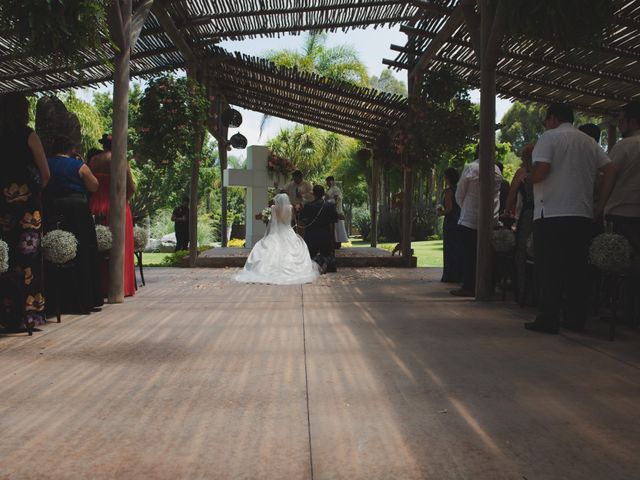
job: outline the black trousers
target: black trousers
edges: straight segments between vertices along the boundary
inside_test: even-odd
[[[535,260],[539,296],[538,301],[538,313],[536,321],[550,328],[560,327],[561,314],[565,326],[580,328],[586,323],[589,303],[589,284],[588,249],[592,239],[593,225],[591,218],[569,216],[538,219],[534,223],[534,238]]]
[[[632,250],[632,255],[640,255],[640,217],[627,217],[611,215],[606,217],[607,221],[612,223],[613,231],[627,238],[631,244]],[[638,295],[640,291],[640,280],[636,277],[627,278],[623,286],[623,302],[625,310],[625,314],[629,323],[636,325],[640,322],[640,299]]]
[[[176,251],[181,251],[188,250],[189,240],[189,227],[188,223],[182,222],[175,222],[176,247]]]
[[[458,229],[460,252],[462,276],[462,289],[470,291],[475,291],[476,275],[477,245],[477,230],[466,227],[462,225],[458,225]]]

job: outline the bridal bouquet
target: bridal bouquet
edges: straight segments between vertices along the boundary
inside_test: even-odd
[[[500,228],[502,229],[493,230],[491,244],[494,250],[499,253],[504,253],[512,251],[515,247],[516,240],[514,232],[510,229],[504,228]]]
[[[262,221],[266,224],[268,224],[270,222],[271,218],[271,209],[268,207],[267,207],[262,210],[261,215]]]
[[[139,226],[135,226],[133,234],[134,234],[134,252],[142,252],[146,248],[148,241],[148,231],[144,228]]]
[[[110,250],[112,246],[112,234],[108,226],[100,225],[96,225],[96,229],[97,245],[98,252],[105,252]]]
[[[0,240],[0,273],[4,273],[8,271],[9,265],[8,266],[9,253],[8,244],[2,240]]]
[[[62,265],[69,262],[75,258],[77,253],[77,238],[70,232],[58,229],[49,232],[45,234],[42,240],[42,244],[43,254],[46,260],[53,264]]]
[[[611,233],[603,233],[594,238],[589,249],[589,257],[592,265],[601,270],[608,272],[618,272],[629,267],[631,259],[631,249],[628,240],[622,235]]]

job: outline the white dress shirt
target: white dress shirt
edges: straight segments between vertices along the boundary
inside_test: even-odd
[[[538,140],[533,151],[533,164],[540,162],[550,164],[551,168],[547,177],[541,182],[534,184],[534,219],[569,216],[593,218],[593,207],[594,185],[598,169],[606,165],[610,160],[595,140],[579,130],[570,123],[562,123],[556,128],[545,131]]]
[[[478,221],[480,194],[480,190],[479,173],[480,167],[478,158],[476,160],[465,166],[458,182],[455,197],[458,204],[461,208],[460,218],[457,224],[476,230],[478,229]],[[502,176],[498,167],[494,164],[494,222],[498,221],[500,203],[499,198]]]
[[[640,217],[640,130],[639,130],[615,144],[610,153],[611,160],[618,170],[616,182],[606,205],[605,210],[605,215],[615,215],[627,217]]]

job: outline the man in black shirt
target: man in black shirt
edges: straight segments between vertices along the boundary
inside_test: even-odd
[[[183,197],[181,205],[174,209],[171,218],[174,222],[176,239],[176,251],[183,250],[181,251],[188,250],[189,240],[189,197]]]

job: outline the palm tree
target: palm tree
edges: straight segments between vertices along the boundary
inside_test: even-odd
[[[326,32],[313,32],[308,34],[301,51],[286,49],[268,52],[266,57],[277,65],[290,68],[294,67],[306,72],[315,73],[334,79],[348,82],[362,86],[368,86],[368,75],[366,67],[359,58],[357,52],[352,46],[344,45],[333,47],[326,47],[327,37]]]
[[[333,164],[345,155],[348,143],[347,138],[343,136],[305,125],[297,125],[290,128],[281,129],[277,136],[268,142],[268,146],[274,154],[287,158],[293,162],[296,167],[302,171],[307,179],[313,182],[322,183],[325,175],[329,172]]]
[[[344,45],[333,47],[327,47],[327,34],[323,32],[312,32],[307,35],[303,46],[300,51],[290,49],[274,50],[266,53],[265,57],[277,65],[288,68],[296,68],[304,72],[315,73],[333,79],[347,82],[362,86],[369,86],[369,80],[366,66],[359,58],[358,53],[352,46]],[[261,122],[259,133],[260,137],[270,117],[264,115]]]

